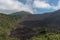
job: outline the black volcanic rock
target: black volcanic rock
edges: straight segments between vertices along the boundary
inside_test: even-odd
[[[13,31],[11,32],[11,36],[15,36],[21,39],[22,40],[26,40],[28,37],[28,39],[32,37],[41,33],[45,34],[45,30],[42,28],[48,28],[52,30],[52,29],[59,30],[60,32],[60,10],[57,10],[57,11],[43,14],[37,14],[29,15],[28,17],[24,18],[22,22],[18,24],[20,25],[16,26],[19,28],[17,28]]]

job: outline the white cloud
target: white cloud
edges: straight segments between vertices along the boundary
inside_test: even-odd
[[[9,13],[20,11],[27,11],[33,13],[33,11],[37,8],[49,9],[53,9],[56,10],[60,9],[60,0],[59,1],[57,6],[54,6],[50,5],[47,1],[49,0],[33,0],[35,1],[31,0],[26,0],[26,4],[24,4],[20,2],[17,1],[19,0],[0,0],[0,12]],[[33,5],[32,3],[33,1]]]
[[[45,0],[43,1],[39,0],[35,0],[33,5],[37,8],[43,8],[47,9],[51,8],[51,4],[50,6]]]
[[[60,9],[60,0],[58,1],[58,5],[57,6],[51,5],[48,3],[48,0],[35,0],[33,5],[34,5],[35,8],[39,8],[48,9],[52,9],[56,10]]]
[[[0,12],[11,13],[13,12],[22,11],[27,11],[33,13],[32,9],[27,5],[22,4],[24,3],[19,2],[16,0],[0,0]],[[8,11],[9,12],[7,12],[7,11]]]

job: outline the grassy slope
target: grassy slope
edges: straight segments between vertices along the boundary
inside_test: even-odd
[[[0,40],[13,40],[13,39],[8,37],[8,36],[10,33],[10,31],[14,29],[16,25],[16,20],[12,17],[4,14],[0,14]]]

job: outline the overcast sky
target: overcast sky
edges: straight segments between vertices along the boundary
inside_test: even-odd
[[[57,10],[59,10],[60,8],[60,0],[0,0],[0,12],[7,13],[9,14],[10,13],[21,11],[26,11],[30,12],[34,14],[40,13],[51,12]]]

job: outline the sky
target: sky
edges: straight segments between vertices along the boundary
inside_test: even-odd
[[[25,11],[29,12],[33,14],[39,14],[48,12],[52,12],[60,9],[60,0],[0,0],[0,13],[4,13],[8,14],[16,12]]]

